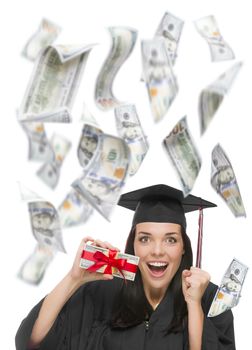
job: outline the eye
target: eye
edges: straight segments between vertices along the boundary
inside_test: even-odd
[[[147,236],[143,236],[139,238],[139,240],[141,243],[145,243],[149,242],[149,237]]]
[[[175,237],[171,236],[172,237],[167,237],[166,242],[170,244],[174,244],[178,241],[177,240]]]

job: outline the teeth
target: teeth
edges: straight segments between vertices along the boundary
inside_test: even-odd
[[[167,263],[161,262],[149,262],[151,263],[147,263],[152,266],[159,267],[167,266]]]

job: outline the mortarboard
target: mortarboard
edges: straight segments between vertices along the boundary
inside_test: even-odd
[[[202,240],[203,208],[216,207],[216,205],[199,197],[191,195],[184,197],[183,192],[169,186],[163,184],[159,184],[143,188],[123,194],[121,196],[119,200],[118,205],[122,206],[131,210],[135,211],[132,223],[132,227],[141,222],[167,222],[179,224],[186,230],[186,221],[185,214],[192,211],[199,210],[199,224],[198,241],[196,265],[199,268],[201,264]]]

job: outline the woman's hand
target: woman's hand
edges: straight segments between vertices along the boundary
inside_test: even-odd
[[[108,249],[115,250],[119,251],[119,249],[113,246],[109,243],[105,241],[95,240],[91,237],[88,236],[83,239],[82,240],[77,252],[73,265],[70,271],[69,272],[70,277],[77,283],[81,285],[85,283],[90,281],[101,280],[112,280],[113,276],[108,274],[104,274],[96,272],[91,272],[85,269],[80,267],[80,261],[83,249],[85,245],[88,241],[91,241],[93,245]]]
[[[190,270],[184,270],[182,273],[182,289],[186,303],[188,304],[195,303],[201,303],[201,300],[204,293],[209,283],[210,279],[210,275],[205,271],[195,267],[191,267]]]

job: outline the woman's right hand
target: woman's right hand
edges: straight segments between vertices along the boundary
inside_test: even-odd
[[[77,283],[81,285],[90,281],[101,280],[112,280],[113,276],[109,274],[104,274],[96,272],[92,272],[80,267],[80,262],[84,246],[89,241],[91,241],[93,245],[108,249],[115,250],[119,251],[119,249],[113,246],[109,243],[105,241],[98,240],[94,240],[92,237],[88,236],[83,239],[82,240],[77,252],[73,265],[69,273],[70,277]]]

